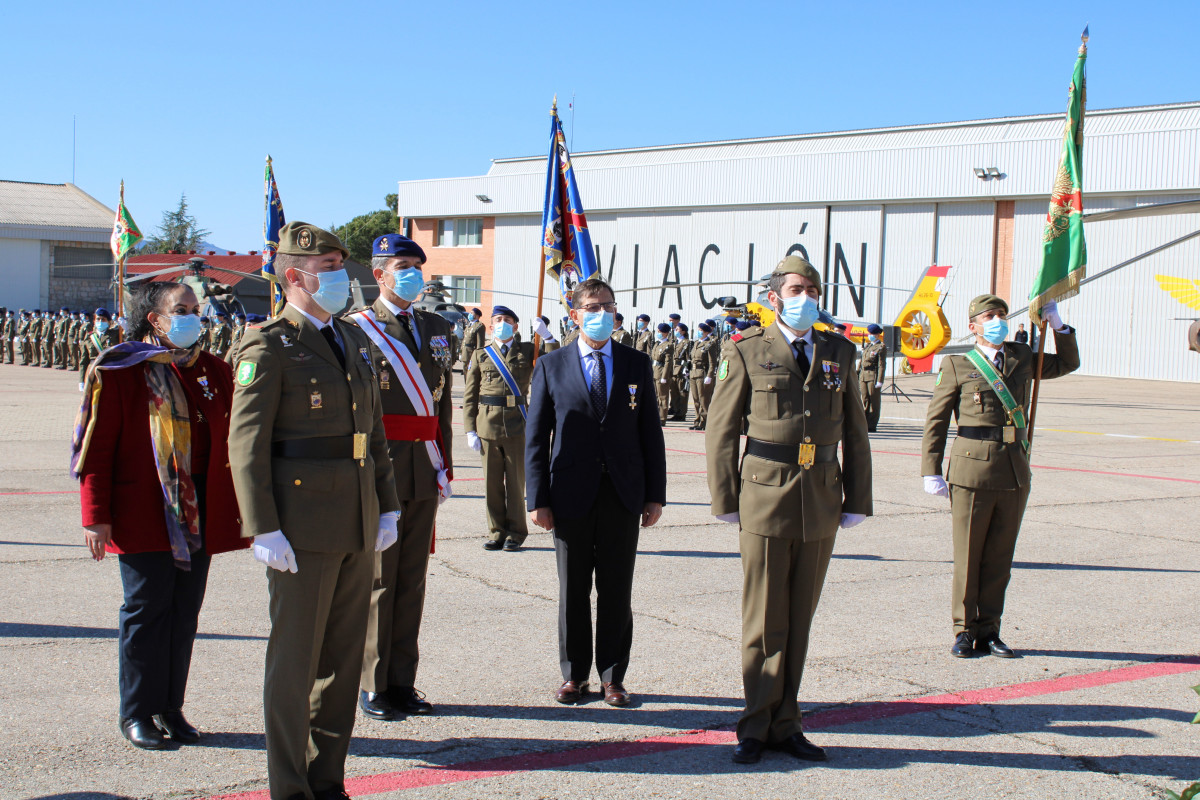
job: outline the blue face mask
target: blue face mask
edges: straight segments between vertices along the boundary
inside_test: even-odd
[[[682,341],[686,340],[686,334],[677,330],[676,335],[677,340]]]
[[[319,284],[317,291],[309,293],[321,308],[331,315],[339,312],[345,307],[349,294],[349,278],[345,269],[340,269],[335,271],[319,273],[311,273],[300,270],[306,274],[313,275],[318,278]]]
[[[644,321],[637,321],[637,329],[640,331],[645,330],[648,324]]]
[[[101,321],[97,321],[95,325],[97,332],[101,333],[105,333],[110,326],[110,322],[102,320]]]
[[[496,339],[502,341],[506,341],[513,336],[513,327],[510,323],[503,321],[494,324],[493,332]]]
[[[586,336],[593,341],[602,342],[608,339],[612,333],[615,321],[615,314],[602,310],[595,312],[582,312],[582,318],[581,329]]]
[[[393,290],[403,301],[411,303],[417,299],[423,291],[425,282],[423,274],[419,268],[407,268],[390,273],[393,277]]]
[[[819,319],[819,307],[816,301],[807,294],[802,294],[797,296],[787,298],[782,300],[782,310],[778,313],[784,324],[797,331],[806,331]]]
[[[994,317],[983,323],[983,336],[986,341],[993,345],[999,346],[1004,342],[1008,334],[1008,323],[1006,319]]]
[[[175,348],[186,349],[192,346],[198,340],[203,327],[201,319],[193,314],[169,315],[171,322],[170,327],[165,337]]]
[[[663,332],[660,332],[656,333],[656,340],[660,342],[666,341],[665,340],[666,336]]]

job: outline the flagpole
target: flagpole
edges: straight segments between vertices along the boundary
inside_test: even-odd
[[[118,275],[116,290],[117,294],[116,303],[118,320],[124,316],[124,292],[125,270],[125,254],[121,253],[118,259],[117,269]],[[120,202],[118,214],[120,214],[120,209],[124,209],[124,183],[122,178],[120,186]],[[119,341],[124,341],[124,330],[118,325],[119,332],[118,333]]]
[[[536,284],[537,291],[536,316],[540,319],[543,312],[543,302],[545,275],[545,260],[544,251],[539,247]],[[536,365],[537,358],[542,344],[540,336],[535,333],[533,339],[534,347],[532,364]],[[557,116],[557,99],[556,94],[552,102],[551,117]]]

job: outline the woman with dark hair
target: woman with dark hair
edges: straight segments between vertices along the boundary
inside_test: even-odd
[[[89,366],[84,381],[84,396],[73,433],[71,473],[80,480],[82,523],[92,557],[99,562],[108,553],[117,554],[124,593],[119,619],[120,728],[133,745],[145,749],[165,749],[167,737],[178,743],[194,743],[200,735],[182,713],[193,643],[205,591],[211,555],[248,546],[242,538],[227,452],[228,425],[233,391],[231,366],[199,349],[199,304],[191,287],[174,283],[150,283],[133,294],[127,341],[104,350]]]

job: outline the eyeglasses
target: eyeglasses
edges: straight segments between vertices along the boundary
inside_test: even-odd
[[[611,313],[615,314],[618,308],[617,303],[613,302],[607,303],[594,303],[578,307],[582,311],[588,313],[596,313],[602,310]]]

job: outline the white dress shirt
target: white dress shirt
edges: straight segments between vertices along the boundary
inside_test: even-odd
[[[420,351],[421,347],[421,342],[416,318],[411,303],[408,309],[402,309],[381,295],[379,298],[383,303],[398,319],[407,314],[409,318],[410,328],[417,350]]]
[[[606,340],[602,348],[595,350],[586,343],[581,335],[576,342],[586,387],[590,390],[593,372],[595,368],[596,360],[590,355],[597,352],[604,359],[605,375],[605,385],[606,399],[610,398],[613,384],[612,349],[612,342],[611,337]]]

